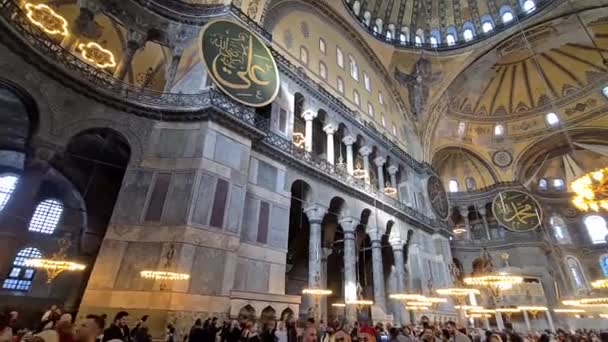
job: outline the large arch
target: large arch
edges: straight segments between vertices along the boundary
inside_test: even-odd
[[[38,127],[38,108],[35,101],[24,89],[13,83],[4,79],[0,79],[0,149],[26,153],[27,151],[30,139],[36,131]]]

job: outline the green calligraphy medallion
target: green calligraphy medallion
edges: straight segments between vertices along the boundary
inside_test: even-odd
[[[493,214],[500,224],[507,229],[518,232],[524,232],[533,230],[540,226],[542,218],[542,214],[541,209],[537,201],[530,195],[524,192],[516,190],[507,190],[499,193],[494,199],[492,205]]]
[[[280,82],[278,69],[270,51],[260,39],[247,29],[231,21],[223,20],[218,20],[207,24],[202,31],[200,38],[200,49],[203,61],[209,74],[220,89],[234,99],[248,106],[261,107],[269,104],[277,97]]]

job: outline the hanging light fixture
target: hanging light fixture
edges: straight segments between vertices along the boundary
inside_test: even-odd
[[[145,279],[164,280],[174,281],[175,280],[188,280],[190,277],[190,275],[186,273],[180,273],[165,271],[144,270],[140,271],[140,277]]]
[[[561,308],[557,308],[552,310],[556,313],[573,314],[577,314],[584,313],[587,311],[583,309],[573,309]]]
[[[535,319],[536,317],[536,315],[540,312],[548,311],[548,308],[543,306],[518,306],[518,309],[522,311],[526,311],[530,312],[533,316]]]
[[[367,174],[366,170],[362,169],[359,161],[358,160],[355,168],[353,171],[353,177],[357,179],[365,179],[367,175]]]
[[[315,296],[327,296],[332,294],[333,293],[332,290],[327,289],[313,288],[306,288],[302,290],[302,291],[303,294],[307,294]]]
[[[344,303],[332,303],[331,305],[334,307],[342,307],[342,308],[346,306],[346,304]]]
[[[85,265],[70,261],[65,260],[49,259],[27,259],[24,264],[29,267],[38,268],[42,269],[46,272],[47,278],[47,283],[51,283],[59,274],[65,271],[83,271],[86,267]]]
[[[597,289],[601,289],[608,288],[608,278],[603,278],[605,279],[601,279],[593,281],[591,284],[592,287]]]
[[[572,199],[572,202],[575,207],[582,211],[587,211],[592,210],[596,212],[602,209],[608,211],[608,167],[590,172],[575,180],[571,183],[571,187],[575,195]]]

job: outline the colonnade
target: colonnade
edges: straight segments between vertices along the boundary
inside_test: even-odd
[[[346,321],[353,322],[357,320],[357,306],[354,302],[359,299],[357,291],[357,263],[356,230],[360,223],[359,219],[352,217],[341,217],[338,222],[342,228],[344,236],[343,242],[344,246],[343,260],[344,270],[343,279],[345,311]],[[321,223],[326,213],[326,208],[319,205],[313,205],[304,209],[304,213],[307,215],[310,226],[308,265],[308,287],[314,289],[321,289],[327,287],[327,271],[323,269],[326,265],[327,253],[322,247],[322,228]],[[383,231],[376,227],[368,227],[365,232],[369,236],[371,241],[373,280],[373,299],[374,305],[386,313],[387,309],[384,272],[382,256],[382,242]],[[406,287],[405,280],[405,268],[403,250],[404,241],[399,237],[392,237],[389,241],[394,256],[397,291],[404,292]],[[320,320],[322,307],[321,300],[311,301],[314,317]],[[398,312],[395,324],[402,324],[407,323],[407,317],[402,317]]]

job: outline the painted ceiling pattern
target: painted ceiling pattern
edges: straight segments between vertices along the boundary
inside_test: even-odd
[[[549,110],[551,106],[573,101],[606,80],[607,67],[605,61],[608,45],[608,20],[600,20],[589,25],[590,30],[585,30],[574,15],[537,26],[513,36],[473,63],[458,76],[446,91],[450,112],[479,119],[484,117],[519,116],[542,110]]]

